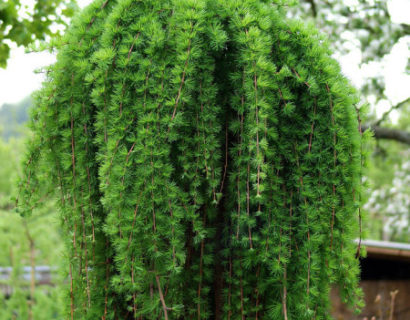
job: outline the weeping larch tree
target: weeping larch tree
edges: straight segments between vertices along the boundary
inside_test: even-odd
[[[96,0],[74,19],[68,32],[60,42],[57,62],[49,68],[46,82],[37,94],[31,124],[34,134],[30,143],[18,205],[21,213],[26,216],[46,194],[56,194],[68,252],[66,311],[68,319],[330,319],[329,287],[337,284],[342,300],[354,308],[361,308],[361,294],[358,288],[358,258],[363,250],[353,240],[361,233],[361,175],[364,159],[358,97],[332,58],[325,38],[312,27],[286,18],[287,2],[254,0]]]

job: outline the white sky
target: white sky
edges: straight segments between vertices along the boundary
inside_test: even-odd
[[[349,55],[343,56],[335,56],[341,64],[343,72],[352,81],[354,85],[359,86],[363,83],[365,76],[381,74],[384,76],[386,83],[386,93],[388,97],[388,101],[381,101],[377,106],[377,113],[380,115],[392,105],[399,102],[410,96],[410,75],[406,74],[405,71],[407,60],[410,56],[410,36],[403,38],[394,46],[392,51],[389,55],[385,57],[381,63],[376,63],[359,68],[358,64],[361,57],[361,53],[359,49],[353,50]],[[55,56],[47,52],[35,53],[26,53],[24,48],[13,47],[11,51],[11,57],[8,62],[8,66],[6,70],[0,68],[0,106],[4,103],[14,103],[21,100],[40,87],[44,78],[44,74],[34,74],[35,70],[55,62]],[[388,0],[388,8],[393,21],[399,23],[410,23],[410,0]],[[91,0],[78,0],[79,5],[83,7],[93,1]],[[24,0],[23,3],[32,6],[36,0]],[[343,35],[349,42],[349,33]],[[397,114],[393,114],[393,118],[397,118]]]

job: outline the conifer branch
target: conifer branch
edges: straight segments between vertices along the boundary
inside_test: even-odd
[[[297,71],[293,68],[292,69],[292,70],[296,76],[300,79],[301,77]],[[304,83],[309,89],[311,88],[310,84],[306,81],[304,81]]]
[[[240,261],[240,269],[241,274],[240,279],[240,304],[241,320],[245,320],[244,307],[244,292],[243,285],[242,274],[243,270],[242,265],[242,257],[239,257]]]
[[[342,264],[334,278],[351,303],[355,298],[357,265],[352,246],[346,245],[356,235],[350,226],[356,218],[353,210],[363,191],[358,182],[360,119],[359,132],[351,129],[356,123],[353,109],[354,93],[329,55],[327,46],[319,42],[315,31],[285,17],[277,7],[260,0],[212,2],[202,0],[150,1],[146,3],[96,0],[77,18],[64,39],[56,65],[50,69],[48,81],[38,96],[33,124],[35,137],[27,157],[19,205],[25,213],[35,207],[42,194],[42,175],[51,174],[45,188],[60,192],[61,217],[71,250],[69,262],[70,281],[68,319],[96,317],[103,320],[112,318],[219,319],[303,318],[307,308],[313,317],[326,317],[329,300],[325,278],[331,265]],[[300,274],[294,264],[306,265],[307,272]],[[330,131],[334,139],[321,136]],[[337,108],[333,108],[333,99],[337,96]],[[315,293],[323,285],[323,292]]]
[[[329,102],[331,115],[332,125],[332,129],[334,130],[333,139],[333,155],[334,157],[333,162],[333,166],[335,170],[336,168],[337,153],[336,148],[336,136],[335,121],[333,111],[333,102],[328,84],[326,82],[326,87],[329,97]],[[335,205],[336,204],[332,203],[332,210],[331,229],[331,233],[330,248],[332,251],[333,243],[333,234],[335,219]],[[335,199],[336,191],[336,187],[334,183],[332,186],[333,199]]]
[[[357,116],[359,131],[361,137],[360,144],[360,183],[362,183],[362,179],[363,159],[363,142],[362,140],[363,138],[362,123],[360,115],[360,111],[355,105],[355,109]],[[360,256],[361,251],[362,233],[362,219],[361,208],[361,204],[360,193],[359,195],[359,206],[358,210],[359,224],[359,240],[356,253],[356,258],[357,260]],[[356,201],[355,196],[357,191],[353,190],[353,200]]]
[[[313,120],[311,126],[311,130],[309,138],[308,152],[310,155],[312,144],[312,140],[314,132],[315,120]],[[315,96],[314,101],[314,110],[313,117],[317,116],[316,115],[317,104],[317,100]]]
[[[240,168],[238,168],[237,179],[237,223],[236,238],[238,241],[239,237],[240,223],[241,203],[240,182]],[[244,118],[243,114],[241,115],[238,114],[238,117],[240,117],[240,133],[239,138],[240,140],[239,145],[238,158],[241,159],[242,151],[242,144],[243,128]],[[244,102],[244,98],[242,95],[241,100],[242,106],[243,108]]]
[[[105,263],[106,267],[105,272],[106,270],[106,277],[104,287],[105,296],[104,299],[104,312],[102,318],[102,320],[106,320],[107,315],[108,311],[108,296],[109,292],[108,292],[109,274],[109,268],[110,260],[108,256],[107,257]],[[107,238],[106,245],[108,245],[108,240]]]
[[[160,299],[160,300],[162,304],[164,315],[164,319],[167,320],[168,320],[168,309],[166,305],[164,297],[162,291],[161,287],[160,280],[159,276],[156,274],[155,276],[159,293]]]
[[[306,281],[307,281],[306,287],[308,288],[306,290],[308,297],[310,293],[311,264],[311,252],[309,248],[308,248],[307,252],[308,258],[308,264],[307,277]],[[306,210],[306,214],[307,236],[307,244],[309,245],[311,238],[310,234],[309,219],[309,213],[307,209],[304,210]],[[300,173],[299,181],[300,185],[299,194],[303,194],[301,193],[304,192],[303,173]],[[297,150],[297,143],[295,143],[294,149],[295,151],[297,168],[300,169],[300,165],[299,158]],[[308,203],[306,196],[303,196],[303,200],[306,208]]]
[[[186,74],[189,60],[191,52],[191,39],[189,39],[187,52],[187,58],[185,62],[183,71],[182,75],[181,79],[182,78],[176,99],[175,105],[174,108],[171,119],[171,121],[174,120],[178,106],[181,96],[182,91],[185,81]],[[190,33],[192,33],[193,27],[192,21],[191,23],[191,28]]]
[[[286,283],[287,279],[287,268],[285,263],[284,277],[283,294],[283,299],[282,297],[283,303],[283,310],[284,320],[288,320],[287,309],[287,287]]]
[[[246,197],[246,203],[247,213],[248,219],[250,216],[250,182],[249,184],[250,176],[250,163],[248,160],[247,171],[246,190],[247,190]],[[248,233],[249,243],[250,249],[253,249],[252,234],[251,228],[249,224],[248,225]]]
[[[220,189],[220,193],[222,193],[224,186],[224,184],[227,172],[228,162],[228,126],[226,123],[225,134],[225,162],[224,167],[222,180]]]
[[[256,308],[255,315],[255,320],[258,320],[259,310],[259,303],[260,303],[259,299],[260,299],[259,295],[259,291],[258,286],[255,288],[256,296],[256,301],[255,310]],[[256,272],[256,276],[257,282],[259,277],[260,272],[260,264]]]

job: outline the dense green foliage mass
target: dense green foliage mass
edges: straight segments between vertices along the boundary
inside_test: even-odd
[[[48,81],[37,95],[31,124],[35,134],[30,146],[19,201],[21,213],[28,216],[32,207],[42,197],[43,183],[58,196],[69,255],[69,288],[67,292],[67,313],[74,319],[328,319],[330,284],[338,284],[343,300],[353,306],[360,302],[357,286],[359,248],[352,242],[361,229],[361,173],[363,162],[362,133],[356,93],[342,76],[323,37],[312,27],[286,18],[286,3],[257,0],[144,0],[97,0],[77,17],[62,42],[57,63],[49,69]],[[47,181],[37,178],[45,174]]]

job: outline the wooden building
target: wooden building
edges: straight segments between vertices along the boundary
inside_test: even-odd
[[[367,257],[361,260],[361,286],[364,292],[364,296],[366,305],[363,311],[359,316],[353,314],[340,302],[335,289],[332,293],[333,313],[335,320],[410,320],[410,244],[397,243],[382,241],[366,240],[361,243],[367,248]]]

